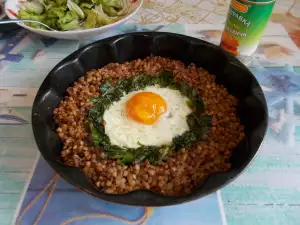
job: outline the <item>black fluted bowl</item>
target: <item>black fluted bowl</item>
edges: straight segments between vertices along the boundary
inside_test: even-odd
[[[143,206],[161,206],[172,205],[195,200],[214,192],[233,181],[249,164],[255,156],[259,149],[266,132],[268,119],[268,112],[265,98],[262,90],[254,76],[241,62],[228,54],[219,47],[204,41],[194,38],[177,34],[165,33],[145,32],[120,35],[101,40],[88,45],[76,51],[61,61],[47,76],[40,88],[35,99],[32,112],[32,123],[34,135],[38,148],[45,159],[54,170],[73,185],[98,198],[112,202],[130,205]],[[229,171],[210,175],[206,181],[189,195],[181,197],[168,197],[149,191],[141,190],[119,195],[106,194],[94,188],[88,181],[85,175],[78,169],[66,166],[57,160],[62,148],[61,142],[56,134],[52,113],[66,93],[66,89],[72,85],[79,77],[83,76],[90,70],[103,67],[109,63],[116,62],[123,63],[127,61],[145,57],[150,55],[161,56],[179,60],[186,64],[195,63],[198,67],[202,67],[211,73],[216,75],[216,82],[225,86],[230,93],[239,99],[238,112],[241,121],[245,128],[246,137],[234,151],[231,160],[232,167]]]

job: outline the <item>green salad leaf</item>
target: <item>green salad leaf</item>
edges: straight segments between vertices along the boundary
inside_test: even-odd
[[[85,15],[81,8],[74,2],[70,0],[67,0],[67,6],[69,10],[75,12],[78,16],[80,19],[84,19],[85,17]]]
[[[42,22],[55,29],[60,30],[71,30],[82,27],[80,28],[89,29],[104,26],[115,22],[121,18],[123,9],[120,0],[32,0],[34,1],[20,3],[20,9],[18,12],[18,17],[21,19],[29,19],[36,20]],[[35,23],[25,23],[32,27],[41,29],[45,29],[45,27]]]
[[[87,18],[84,23],[83,26],[86,29],[92,28],[95,27],[95,26],[97,22],[97,13],[93,10],[89,10],[88,15],[87,13]]]
[[[91,9],[95,6],[94,5],[93,3],[82,2],[81,4],[80,2],[80,8],[82,9],[86,8],[84,9]]]
[[[55,0],[56,5],[60,6],[64,6],[68,4],[66,3],[69,1],[65,0]],[[75,1],[74,0],[74,2],[75,2]]]
[[[39,14],[39,15],[43,13],[44,11],[44,7],[40,2],[36,1],[31,1],[29,2],[20,2],[20,4],[19,4],[21,9],[26,12],[29,13],[35,14]]]
[[[44,21],[44,17],[43,15],[35,14],[31,14],[23,10],[19,10],[18,15],[18,16],[23,18],[24,19],[29,19],[38,21],[42,22]],[[34,28],[42,29],[46,29],[40,25],[36,23],[25,23],[25,24]]]
[[[67,11],[67,7],[65,6],[51,6],[51,11],[48,11],[47,15],[46,16],[47,18],[51,18],[54,19],[52,18],[58,19],[64,16],[65,14],[66,9]]]
[[[163,71],[157,76],[153,76],[140,73],[133,77],[119,80],[115,86],[107,79],[99,88],[101,95],[98,97],[92,98],[93,106],[89,111],[88,120],[92,141],[95,146],[103,148],[104,152],[108,158],[117,159],[124,164],[128,164],[140,162],[147,160],[151,163],[155,163],[165,159],[171,154],[183,147],[187,147],[200,140],[207,135],[212,124],[212,116],[210,115],[203,114],[205,106],[196,89],[191,87],[185,83],[180,83],[176,82],[172,73],[167,71]],[[194,110],[186,117],[189,128],[189,130],[179,136],[174,137],[170,146],[146,146],[141,144],[139,148],[129,148],[121,146],[112,145],[109,138],[105,133],[105,122],[103,119],[104,112],[115,102],[120,100],[124,95],[130,92],[140,90],[153,85],[158,85],[161,87],[165,87],[178,90],[189,99],[188,106]]]
[[[67,31],[68,30],[72,30],[80,27],[80,25],[78,21],[76,20],[74,20],[67,23],[63,24],[60,24],[60,28],[63,30]]]
[[[110,17],[106,14],[104,12],[102,8],[102,5],[98,5],[94,7],[96,8],[94,9],[97,14],[96,20],[97,22],[97,26],[102,26],[110,24],[115,22],[118,19],[115,17]]]
[[[72,11],[69,11],[65,13],[59,17],[58,22],[59,25],[62,26],[69,23],[73,21],[76,21],[78,17],[76,13]]]
[[[114,8],[106,5],[103,5],[102,8],[104,13],[111,17],[114,17],[118,15],[118,11]]]
[[[121,10],[122,8],[121,4],[119,0],[101,0],[101,4],[107,6],[105,7],[110,7],[115,9],[116,10]]]

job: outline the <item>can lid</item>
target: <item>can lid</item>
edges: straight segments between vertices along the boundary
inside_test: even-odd
[[[276,0],[239,0],[242,2],[249,4],[263,4],[261,5],[275,3]]]

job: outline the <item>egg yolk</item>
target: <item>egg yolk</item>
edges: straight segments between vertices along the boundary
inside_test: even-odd
[[[139,92],[133,96],[127,101],[126,108],[128,114],[130,118],[140,123],[150,125],[155,123],[164,112],[166,112],[167,108],[167,104],[163,98],[159,95],[155,93],[151,92]]]

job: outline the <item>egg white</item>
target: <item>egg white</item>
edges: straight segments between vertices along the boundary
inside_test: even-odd
[[[171,145],[173,137],[180,135],[189,130],[189,127],[186,120],[187,115],[191,113],[191,109],[187,106],[187,98],[180,93],[180,91],[167,88],[162,88],[158,86],[150,86],[142,90],[129,93],[123,96],[118,102],[114,102],[104,113],[103,118],[105,122],[105,132],[108,136],[112,144],[124,147],[135,148],[140,147],[139,143],[143,145],[150,146]],[[160,116],[160,117],[156,123],[152,125],[146,125],[135,121],[128,116],[126,110],[126,103],[135,94],[144,91],[149,91],[160,95],[164,99],[167,104],[167,112]]]

